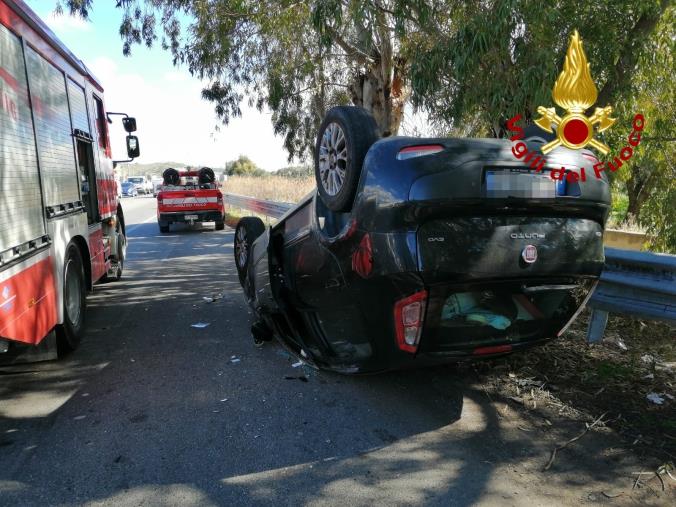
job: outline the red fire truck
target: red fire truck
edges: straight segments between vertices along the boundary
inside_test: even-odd
[[[138,138],[130,134],[136,130],[136,120],[122,113],[105,113],[102,86],[82,62],[69,51],[26,4],[19,0],[0,0],[0,354],[0,361],[20,345],[58,345],[59,351],[76,349],[82,336],[86,309],[86,294],[98,280],[121,278],[126,248],[124,216],[117,195],[108,129],[112,115],[121,114],[127,135],[127,154],[130,160],[139,155]]]
[[[212,169],[204,166],[200,170],[188,168],[180,171],[173,168],[166,169],[163,173],[163,183],[157,196],[157,216],[160,232],[169,233],[171,224],[178,223],[194,224],[200,222],[214,222],[216,230],[223,230],[225,225],[225,216],[223,196],[216,183],[215,175]]]

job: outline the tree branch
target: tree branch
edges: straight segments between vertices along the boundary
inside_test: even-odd
[[[356,47],[350,44],[332,27],[325,24],[325,28],[332,40],[346,52],[348,56],[355,57],[358,62],[362,64],[366,64],[373,61],[372,57],[362,51]]]
[[[643,14],[638,20],[628,35],[620,56],[609,78],[600,92],[597,101],[597,105],[607,105],[615,93],[626,86],[633,76],[637,63],[640,42],[644,40],[652,32],[659,21],[671,0],[661,0],[657,12],[649,15]]]

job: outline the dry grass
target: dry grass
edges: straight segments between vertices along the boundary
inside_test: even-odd
[[[312,190],[315,186],[314,177],[310,177],[301,179],[288,178],[277,176],[251,177],[247,176],[231,176],[223,185],[223,191],[227,193],[231,193],[280,202],[295,203]]]
[[[565,335],[543,347],[535,348],[521,354],[477,365],[483,374],[482,379],[491,390],[512,399],[518,399],[531,411],[537,406],[545,413],[550,411],[565,415],[573,419],[593,420],[603,413],[607,414],[608,426],[618,432],[630,446],[634,446],[647,456],[652,455],[656,460],[676,462],[676,401],[673,397],[676,384],[676,328],[667,324],[615,315],[610,316],[604,342],[591,346],[586,344],[585,337],[589,313],[587,309]],[[661,405],[653,404],[646,396],[653,392],[664,398]]]

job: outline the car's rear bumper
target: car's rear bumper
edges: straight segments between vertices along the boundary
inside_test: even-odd
[[[224,219],[224,213],[220,210],[207,210],[193,211],[187,210],[180,212],[160,212],[158,215],[159,222],[164,223],[180,223],[203,222],[222,222]]]

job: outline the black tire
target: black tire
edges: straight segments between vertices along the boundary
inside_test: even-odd
[[[198,173],[198,180],[200,184],[212,184],[215,180],[215,176],[214,172],[211,168],[207,167],[202,167]]]
[[[159,223],[159,229],[161,233],[169,233],[170,231],[170,226],[169,224],[165,224]]]
[[[163,173],[163,181],[164,185],[175,186],[179,184],[180,180],[180,174],[176,169],[172,168],[167,168]]]
[[[64,322],[56,327],[57,339],[57,346],[59,354],[73,351],[79,346],[83,333],[86,314],[86,295],[87,291],[84,267],[80,250],[75,244],[71,243],[66,250],[63,274],[63,304]]]
[[[215,230],[220,231],[220,230],[224,230],[225,226],[225,225],[224,221],[216,221],[215,224]]]
[[[372,144],[378,140],[378,128],[374,119],[365,109],[352,106],[337,106],[330,110],[321,124],[316,142],[314,159],[315,177],[319,194],[326,206],[332,211],[345,212],[351,209],[365,156]]]
[[[256,217],[243,217],[238,222],[235,230],[234,241],[234,251],[235,263],[240,283],[244,289],[246,279],[249,261],[249,256],[253,243],[265,230],[265,226],[261,219]]]

